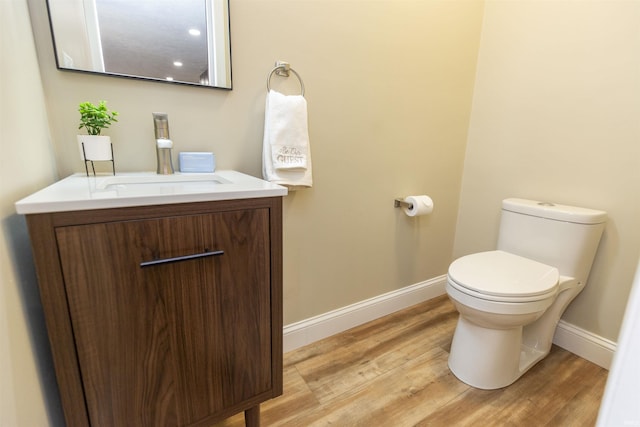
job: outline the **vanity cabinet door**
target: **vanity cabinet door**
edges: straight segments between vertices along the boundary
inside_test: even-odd
[[[269,236],[269,209],[259,208],[204,214],[57,227],[56,234],[82,381],[91,426],[171,426],[202,425],[248,408],[246,402],[270,391],[272,384],[270,249]]]

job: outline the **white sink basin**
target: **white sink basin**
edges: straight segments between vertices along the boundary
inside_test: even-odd
[[[150,185],[170,186],[175,185],[179,187],[192,184],[222,184],[231,184],[232,182],[216,174],[176,174],[166,175],[150,174],[146,173],[142,174],[133,174],[118,175],[96,178],[96,190],[101,190],[117,188],[121,189],[132,188],[149,189]]]

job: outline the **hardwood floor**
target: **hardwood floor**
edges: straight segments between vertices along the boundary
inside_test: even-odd
[[[608,371],[554,345],[551,353],[511,386],[491,391],[474,389],[456,379],[447,367],[448,353],[458,314],[445,295],[368,323],[288,353],[284,357],[284,395],[261,405],[261,426],[393,426],[591,426],[595,423]],[[216,425],[228,427],[245,425],[241,414]]]

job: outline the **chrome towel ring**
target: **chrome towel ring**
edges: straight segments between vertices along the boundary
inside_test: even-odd
[[[292,68],[291,68],[289,63],[281,61],[277,61],[275,67],[271,71],[268,76],[267,81],[267,91],[269,92],[271,89],[270,85],[270,81],[274,73],[280,76],[289,77],[291,72],[296,76],[300,84],[301,90],[301,94],[304,98],[305,90],[303,81],[299,74]]]

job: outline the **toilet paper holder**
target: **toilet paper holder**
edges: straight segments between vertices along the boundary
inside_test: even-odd
[[[395,208],[404,207],[408,209],[412,209],[414,204],[406,202],[404,199],[398,199],[398,198],[394,200],[394,206]]]

